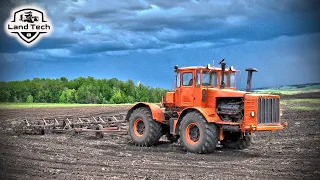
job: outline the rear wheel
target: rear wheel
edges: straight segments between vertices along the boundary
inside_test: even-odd
[[[215,149],[218,142],[218,136],[219,130],[216,124],[212,124],[207,122],[205,118],[198,112],[190,112],[183,117],[180,127],[180,135],[181,141],[185,149],[190,152],[199,153],[208,153],[213,152],[214,148]]]
[[[247,132],[244,137],[243,133],[225,133],[225,136],[223,141],[221,141],[221,143],[224,147],[234,149],[247,149],[251,144],[251,137]]]
[[[142,146],[151,146],[155,144],[160,138],[163,134],[162,133],[162,128],[161,124],[153,120],[152,117],[151,113],[149,109],[144,107],[142,107],[134,110],[131,115],[129,119],[129,134],[131,138],[135,145]]]

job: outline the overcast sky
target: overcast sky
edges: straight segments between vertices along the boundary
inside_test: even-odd
[[[28,48],[22,45],[13,38],[6,35],[2,28],[0,32],[1,41],[0,48],[0,81],[31,79],[35,77],[46,78],[56,78],[64,76],[70,79],[80,76],[92,76],[96,78],[117,78],[123,80],[132,79],[137,82],[156,87],[173,88],[174,79],[173,65],[187,66],[212,64],[214,59],[216,65],[222,58],[226,59],[227,66],[231,65],[242,71],[242,80],[238,79],[238,87],[244,88],[246,80],[245,67],[255,67],[260,71],[254,74],[253,81],[253,87],[257,87],[320,82],[320,50],[319,46],[320,38],[320,0],[256,0],[240,1],[236,0],[222,1],[187,1],[183,0],[167,1],[163,0],[109,1],[94,0],[52,1],[38,0],[13,1],[3,0],[0,11],[0,18],[2,26],[9,16],[12,8],[22,5],[35,5],[45,9],[54,26],[54,30],[50,37],[44,38],[32,48]]]

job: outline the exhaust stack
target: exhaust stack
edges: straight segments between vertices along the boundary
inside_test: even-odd
[[[221,76],[221,83],[220,87],[221,89],[225,88],[224,75],[225,71],[226,63],[224,63],[224,60],[226,59],[222,59],[219,63],[220,66],[221,64],[221,71],[222,69]]]
[[[257,72],[259,71],[255,68],[248,68],[244,70],[248,71],[248,76],[247,80],[246,91],[249,92],[251,91],[251,86],[252,74],[253,72]]]
[[[221,74],[221,86],[220,84],[221,89],[225,88],[225,84],[224,79],[225,69],[226,63],[221,63],[221,71],[222,69]]]

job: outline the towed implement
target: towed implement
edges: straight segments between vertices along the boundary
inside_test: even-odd
[[[135,145],[142,146],[153,146],[160,138],[164,134],[172,141],[180,140],[185,149],[190,152],[199,153],[208,153],[213,152],[219,141],[225,147],[237,149],[244,149],[250,146],[251,142],[251,133],[259,131],[266,131],[283,130],[287,123],[281,123],[280,97],[278,95],[260,94],[254,94],[250,92],[251,86],[252,73],[258,71],[253,68],[247,68],[248,75],[246,91],[242,91],[236,90],[236,71],[232,66],[227,69],[223,59],[220,63],[221,67],[200,66],[179,68],[178,65],[174,67],[176,78],[175,90],[167,92],[162,99],[161,106],[153,104],[141,102],[135,104],[127,113],[126,119],[129,123],[129,134]]]
[[[77,117],[61,117],[53,118],[33,119],[31,120],[25,119],[25,124],[26,124],[23,128],[23,132],[27,134],[38,134],[42,135],[48,133],[59,133],[70,132],[74,134],[78,134],[82,132],[93,132],[97,138],[103,138],[104,133],[121,134],[127,134],[128,128],[127,123],[124,117],[121,113],[120,115],[106,116],[99,116]]]

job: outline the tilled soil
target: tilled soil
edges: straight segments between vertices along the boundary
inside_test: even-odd
[[[0,148],[0,164],[1,168],[0,175],[3,179],[319,179],[320,173],[320,150],[320,113],[316,111],[307,111],[295,110],[288,105],[284,105],[283,121],[287,121],[289,125],[285,130],[273,132],[263,132],[255,134],[252,146],[245,150],[232,150],[219,147],[212,154],[196,154],[185,152],[179,143],[170,144],[164,138],[156,145],[152,147],[137,147],[132,144],[129,137],[109,134],[105,134],[104,139],[96,139],[93,133],[84,133],[79,135],[63,134],[29,135],[20,134],[12,130],[17,122],[24,118],[37,118],[63,116],[75,116],[122,113],[127,111],[128,106],[120,107],[92,107],[70,108],[31,109],[9,110],[0,110],[1,125]],[[320,106],[314,103],[309,106]]]

